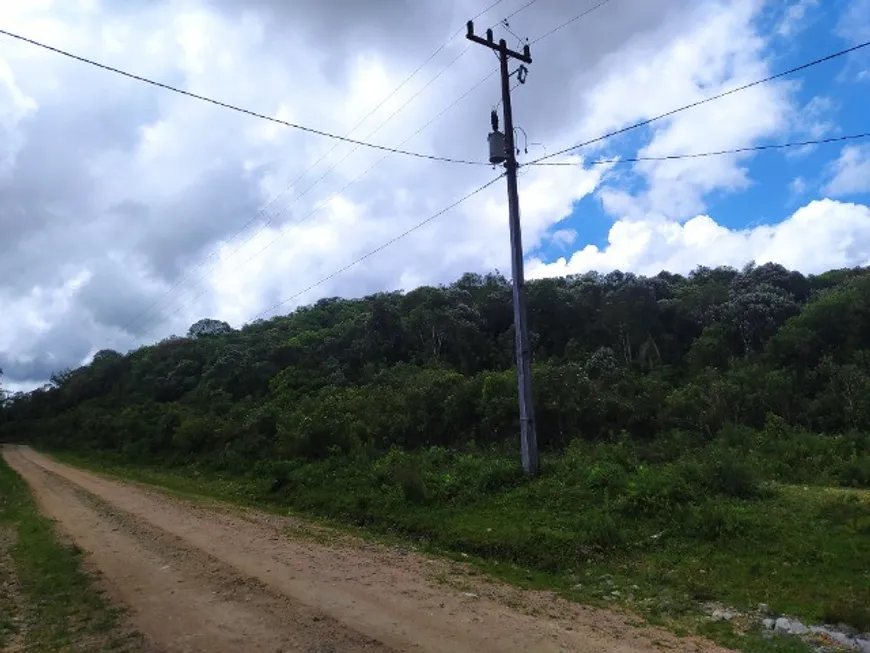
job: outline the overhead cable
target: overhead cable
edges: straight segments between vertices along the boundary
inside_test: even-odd
[[[298,175],[291,183],[259,209],[248,221],[229,238],[225,240],[201,261],[200,266],[219,254],[223,246],[232,242],[241,235],[265,213],[278,200],[293,188],[312,170],[330,155],[343,142],[339,140],[322,155]],[[431,61],[458,36],[463,33],[464,28],[460,28],[451,37],[435,50],[382,100],[356,123],[342,138],[346,138],[363,124],[379,110],[405,86]],[[369,133],[367,139],[384,126],[452,66],[465,53],[463,51],[409,98],[406,102],[395,111],[375,130]],[[125,332],[133,323],[146,314],[174,290],[188,281],[192,274],[188,273],[171,285],[165,292],[137,314],[121,328]],[[303,192],[295,197],[293,205],[339,164],[360,147],[358,144],[350,153],[330,168]],[[231,252],[231,257],[273,222],[275,217],[288,209],[286,208],[270,218],[247,240]],[[496,0],[474,16],[475,20],[502,3],[505,0]],[[196,284],[215,269],[213,267],[197,279]],[[538,0],[531,0],[515,14]]]
[[[324,137],[369,148],[421,159],[467,165],[490,165],[484,161],[474,161],[440,156],[404,150],[358,140],[310,127],[287,121],[182,89],[171,85],[138,75],[101,63],[8,31],[0,29],[0,34],[19,40],[93,66],[182,95],[263,120]]]
[[[501,174],[444,208],[360,257],[317,281],[291,296],[283,299],[266,310],[254,316],[251,320],[256,320],[300,297],[306,293],[348,270],[430,223],[486,189],[501,179],[505,174]]]
[[[524,165],[534,165],[551,158],[613,137],[653,123],[676,114],[751,88],[795,73],[852,53],[870,45],[870,41],[865,42],[781,72],[688,104],[634,124],[541,157]]]
[[[699,158],[782,149],[827,144],[859,139],[870,138],[870,132],[829,138],[803,141],[761,145],[713,151],[656,156],[618,157],[607,159],[601,159],[585,162],[586,165],[603,165],[634,162],[643,162],[666,161]],[[525,164],[521,167],[540,166],[577,166],[581,162],[575,161],[573,162],[545,162]]]

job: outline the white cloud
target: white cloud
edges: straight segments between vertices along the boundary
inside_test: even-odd
[[[592,91],[592,121],[610,124],[617,115],[621,123],[650,118],[678,106],[695,102],[764,77],[770,73],[765,52],[766,41],[756,25],[758,2],[744,1],[724,3],[704,3],[695,9],[693,28],[641,56],[643,46],[637,46],[630,63],[625,62]],[[792,84],[781,82],[762,85],[683,112],[653,124],[651,139],[639,152],[640,156],[659,157],[693,152],[746,147],[787,130],[796,112],[791,97]],[[600,193],[605,209],[616,217],[638,219],[653,214],[675,219],[686,219],[706,209],[706,195],[715,190],[732,192],[745,189],[751,182],[743,165],[749,155],[638,163],[632,168],[647,184],[645,192],[626,192],[617,182]]]
[[[870,192],[870,145],[862,145],[860,146],[847,146],[843,148],[839,157],[830,167],[829,171],[831,178],[824,187],[824,192],[830,195],[837,196]]]
[[[806,135],[809,140],[817,140],[837,130],[836,122],[832,118],[838,106],[832,98],[824,96],[814,96],[809,102],[804,105],[796,112],[793,127],[797,133]]]
[[[550,240],[555,244],[561,247],[567,247],[574,244],[578,236],[577,231],[572,229],[559,229],[550,233]]]
[[[836,32],[851,45],[856,45],[870,40],[870,0],[845,0],[845,10],[841,13]],[[848,60],[842,78],[848,80],[851,76],[855,81],[864,82],[870,79],[870,54],[866,49],[853,53]]]
[[[790,193],[794,196],[798,196],[802,195],[806,192],[808,185],[806,181],[803,177],[799,176],[792,180],[789,186]]]
[[[870,0],[851,0],[846,2],[847,6],[838,23],[838,31],[845,38],[856,44],[863,41],[870,39]]]
[[[707,215],[696,216],[683,224],[673,220],[661,219],[642,221],[620,220],[613,225],[608,236],[608,245],[602,249],[590,245],[566,258],[548,264],[536,259],[528,262],[529,278],[581,273],[591,270],[605,271],[620,270],[652,275],[664,270],[680,273],[687,273],[698,266],[730,265],[738,268],[751,261],[759,263],[773,262],[807,273],[818,273],[834,268],[870,264],[870,207],[826,199],[811,202],[780,223],[743,230],[724,227]]]
[[[222,249],[220,265],[209,278],[210,290],[218,314],[236,324],[283,298],[298,294],[308,286],[344,266],[401,233],[401,226],[385,220],[343,195],[329,203],[312,218],[285,228],[267,229],[231,257],[232,246]],[[281,306],[280,312],[286,312],[296,306],[339,291],[354,294],[386,289],[409,289],[416,284],[448,281],[467,270],[509,269],[509,241],[505,181],[501,178],[490,188],[403,239],[374,258]],[[571,214],[573,203],[593,192],[606,168],[585,169],[579,166],[555,169],[531,168],[521,179],[521,211],[526,249],[532,249],[544,238],[552,225]],[[415,217],[404,224],[411,227],[450,203],[431,205],[424,210],[415,209],[421,198],[404,197],[409,213]],[[480,185],[486,178],[456,189],[453,201]],[[390,270],[403,271],[390,279]]]
[[[819,0],[799,0],[789,5],[786,9],[776,28],[777,35],[785,37],[792,36],[802,28],[807,12],[819,5]]]
[[[383,153],[264,123],[2,38],[0,51],[0,152],[9,160],[1,177],[0,297],[6,318],[0,325],[0,363],[10,376],[6,383],[42,380],[53,367],[71,365],[105,345],[121,349],[185,331],[194,320],[210,315],[237,325],[366,254],[490,179],[496,173],[488,168],[446,165]],[[269,115],[340,134],[348,132],[479,8],[478,0],[456,0],[452,16],[438,0],[293,3],[180,0],[170,3],[34,2],[0,4],[4,28],[124,69]],[[757,32],[761,0],[619,0],[534,45],[528,83],[514,91],[515,122],[551,152],[767,75],[770,36]],[[651,243],[682,239],[690,245],[710,231],[701,218],[678,224],[704,211],[711,191],[737,191],[752,183],[741,156],[661,164],[584,168],[584,161],[608,153],[658,155],[750,145],[786,130],[801,129],[791,83],[777,81],[680,114],[635,133],[632,151],[611,142],[581,152],[575,167],[525,168],[520,181],[525,247],[576,246],[564,224],[576,201],[595,193],[617,217],[639,220],[637,227],[619,220],[610,236],[622,245],[590,261],[641,266]],[[500,96],[491,53],[469,46],[461,34],[350,136],[437,155],[471,159],[485,158],[490,109]],[[509,270],[506,192],[502,181],[385,250],[281,307],[283,312],[324,295],[349,295],[449,281],[466,271]],[[579,12],[575,2],[539,2],[520,13],[511,24],[533,38]],[[481,29],[526,3],[508,0],[478,22]],[[637,241],[623,244],[619,235],[635,229]],[[639,175],[646,187],[628,185]]]
[[[20,125],[27,117],[38,109],[37,104],[33,98],[26,95],[16,82],[14,73],[7,63],[0,59],[0,175],[8,174],[15,162],[16,156],[22,145],[23,140],[20,130]]]

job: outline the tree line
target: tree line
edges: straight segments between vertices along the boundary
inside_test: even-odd
[[[358,452],[374,458],[396,447],[413,450],[429,447],[488,446],[515,442],[518,430],[510,282],[498,274],[466,274],[452,284],[350,299],[326,298],[281,317],[253,322],[238,330],[211,318],[196,322],[184,337],[173,336],[123,355],[110,349],[98,352],[88,366],[56,373],[46,387],[11,397],[4,406],[3,436],[71,450],[111,452],[121,458],[182,463],[207,460],[219,469],[243,470],[260,460],[315,460]],[[618,272],[538,280],[527,284],[536,409],[540,443],[545,451],[559,452],[576,440],[597,443],[626,438],[639,443],[676,439],[698,447],[730,432],[767,433],[758,450],[776,475],[821,473],[836,483],[870,486],[866,434],[870,429],[870,272],[859,267],[806,276],[773,263],[736,269],[700,267],[687,276],[663,272],[651,278]],[[791,469],[799,451],[818,461]]]
[[[13,395],[0,408],[0,440],[26,441],[50,451],[115,466],[144,479],[174,478],[220,497],[311,512],[376,529],[386,529],[454,551],[485,556],[526,571],[545,570],[585,602],[613,599],[610,583],[618,581],[625,600],[648,614],[680,615],[698,601],[715,600],[753,610],[760,601],[807,619],[870,629],[870,591],[865,570],[870,551],[870,508],[857,492],[831,492],[830,486],[870,488],[870,269],[845,269],[807,276],[771,263],[736,269],[699,267],[688,275],[587,274],[534,281],[527,284],[536,416],[542,453],[540,478],[524,478],[520,464],[510,282],[498,274],[467,274],[449,285],[349,299],[329,298],[279,317],[234,328],[215,319],[199,320],[187,332],[125,354],[103,349],[83,368],[58,371],[42,389]]]

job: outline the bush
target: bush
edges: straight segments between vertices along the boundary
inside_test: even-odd
[[[834,624],[844,623],[852,626],[861,631],[870,631],[870,590],[850,599],[843,599],[827,604],[823,610],[822,617],[825,623]]]
[[[746,499],[758,498],[764,495],[762,484],[758,475],[746,462],[737,459],[733,453],[728,451],[713,452],[712,457],[704,461],[699,470],[704,480],[705,486],[710,492],[727,497]]]
[[[730,503],[709,502],[689,511],[684,528],[684,533],[690,537],[710,542],[722,539],[731,539],[747,537],[759,529],[761,523],[752,519],[749,513]]]
[[[651,517],[671,514],[676,509],[698,498],[699,487],[691,484],[680,466],[672,465],[653,467],[642,465],[629,479],[627,490],[617,501],[618,510],[624,514],[639,517]]]
[[[623,466],[611,461],[603,461],[593,465],[588,470],[586,482],[592,490],[622,492],[629,486],[629,479],[628,474]]]
[[[870,488],[870,456],[866,456],[862,458],[855,458],[845,463],[839,475],[839,481],[842,486],[862,488]]]
[[[415,504],[422,504],[426,502],[427,494],[422,472],[418,465],[412,461],[408,461],[395,469],[393,473],[393,480],[399,487],[405,500],[410,503]]]
[[[855,494],[838,494],[826,498],[819,507],[819,517],[830,523],[840,526],[845,526],[859,532],[865,531],[870,535],[870,500],[865,500]]]

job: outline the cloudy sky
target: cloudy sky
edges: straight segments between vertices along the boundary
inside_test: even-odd
[[[237,325],[330,295],[348,296],[450,281],[466,271],[510,270],[504,181],[500,181],[383,250],[311,289],[305,290],[497,176],[491,166],[444,163],[359,147],[243,115],[115,74],[0,35],[0,363],[7,388],[33,387],[61,367],[76,367],[101,348],[126,350],[178,332],[205,315]],[[689,272],[694,266],[773,261],[808,272],[870,263],[870,139],[775,151],[685,160],[595,165],[602,158],[657,157],[870,132],[870,52],[868,48],[550,160],[574,165],[525,168],[519,181],[529,276],[613,270]],[[490,114],[500,95],[494,54],[464,40],[464,23],[494,0],[32,0],[0,4],[0,28],[127,71],[294,123],[366,141],[443,157],[483,161]],[[534,43],[528,81],[514,93],[515,122],[524,130],[522,160],[536,158],[870,39],[870,0],[613,0]],[[495,25],[498,36],[537,39],[601,0],[502,0],[476,20],[478,32]],[[498,22],[513,12],[508,33]]]

